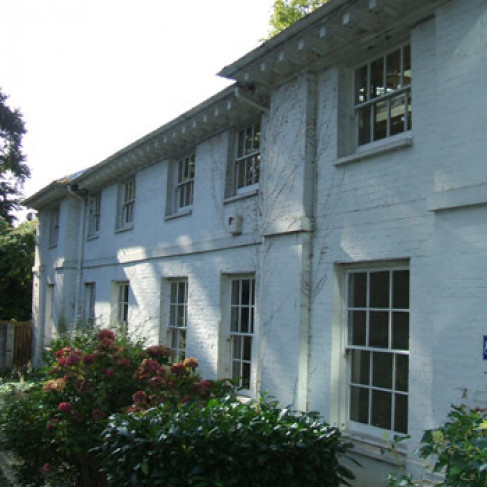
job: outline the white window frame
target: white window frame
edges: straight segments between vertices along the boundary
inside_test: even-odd
[[[167,297],[168,301],[167,312],[167,322],[166,326],[167,336],[167,343],[173,354],[173,360],[177,362],[184,360],[186,353],[186,346],[188,319],[188,278],[176,278],[167,280]]]
[[[261,162],[261,158],[260,154],[261,150],[261,125],[260,121],[256,121],[237,131],[236,136],[235,155],[233,172],[234,180],[234,187],[235,195],[258,187],[260,178]]]
[[[195,155],[194,153],[180,159],[177,164],[177,174],[175,188],[175,205],[176,211],[186,210],[191,208],[193,204],[195,169]]]
[[[238,385],[245,391],[249,393],[255,392],[257,358],[256,335],[256,281],[254,275],[231,275],[228,281],[228,326],[229,352],[228,363],[231,379],[239,379]],[[244,299],[242,283],[249,282],[249,290],[248,299]],[[248,316],[247,323],[241,318]]]
[[[357,123],[356,134],[356,143],[358,147],[381,140],[389,138],[412,130],[412,102],[411,89],[412,83],[411,50],[410,44],[407,43],[381,56],[375,58],[366,64],[362,64],[354,69],[354,107]],[[387,62],[393,55],[399,53],[399,74],[387,73]],[[382,62],[381,82],[374,88],[372,81],[372,65]],[[385,131],[377,135],[376,131],[381,125],[375,120],[375,116],[385,118]],[[402,121],[402,126],[391,123],[399,117],[393,115],[397,111]],[[395,86],[387,85],[396,77]],[[358,82],[365,76],[365,83]],[[400,104],[402,99],[404,103]]]
[[[85,314],[85,325],[91,325],[95,324],[96,317],[95,313],[96,297],[96,282],[85,282],[85,309],[84,307]]]
[[[117,218],[117,229],[119,230],[133,228],[136,195],[136,184],[135,175],[119,185],[119,192]]]
[[[93,238],[97,236],[99,232],[100,228],[101,206],[101,192],[97,192],[89,195],[88,204],[88,219],[87,238]]]
[[[410,274],[408,265],[385,265],[383,266],[358,266],[346,269],[345,274],[344,313],[345,333],[345,349],[347,360],[347,394],[348,400],[347,421],[349,429],[356,432],[382,437],[385,431],[407,435],[409,406],[409,348],[410,322],[409,318],[410,308]],[[378,273],[389,273],[388,306],[371,306],[371,276]],[[394,306],[394,283],[393,278],[404,272],[408,274],[408,288],[407,307]],[[366,289],[365,302],[360,305],[353,303],[350,289],[352,276],[362,275],[366,277]],[[387,346],[378,346],[378,339],[385,339],[376,333],[371,343],[371,316],[375,313],[375,326],[377,330],[378,316],[387,313]],[[380,410],[374,409],[373,398],[381,396],[384,398],[390,395],[390,428],[380,423],[379,415]],[[379,379],[384,381],[383,376],[374,376],[374,365],[378,366],[382,359],[390,360],[390,385],[378,384]],[[403,318],[407,315],[407,346],[394,347],[394,340],[406,340],[399,332],[395,338],[394,330],[403,330],[400,324],[393,321],[395,316]],[[353,391],[362,391],[367,398],[366,420],[363,410],[358,409],[354,411],[354,402]],[[362,329],[366,334],[357,332],[357,338],[353,336],[352,329],[355,317],[361,314],[366,317]],[[403,410],[405,405],[406,419],[397,427],[395,415],[398,405],[401,400]],[[357,363],[363,354],[364,363]],[[356,320],[358,329],[360,329],[360,320]],[[382,362],[381,371],[387,370]],[[362,368],[369,370],[362,375]],[[363,417],[358,419],[356,411]],[[354,368],[354,358],[358,359]],[[385,381],[389,381],[387,374]]]
[[[129,281],[117,281],[113,283],[112,301],[113,303],[112,322],[115,327],[123,333],[127,333],[129,324],[129,311],[130,289],[130,285]]]
[[[56,247],[58,243],[59,235],[59,230],[60,210],[59,206],[51,209],[49,213],[49,226],[48,243],[49,247]]]

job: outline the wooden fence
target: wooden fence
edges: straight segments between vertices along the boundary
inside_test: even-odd
[[[27,364],[31,359],[32,327],[32,322],[6,321],[0,320],[0,369],[6,369],[14,367],[21,367]]]

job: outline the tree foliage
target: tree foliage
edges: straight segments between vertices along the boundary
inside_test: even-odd
[[[36,227],[36,221],[27,221],[14,228],[5,220],[0,217],[0,319],[30,320],[31,314],[32,286],[32,269],[34,258]]]
[[[294,23],[318,8],[325,4],[328,0],[274,0],[273,10],[269,22],[271,29],[269,33],[269,38],[274,36]]]
[[[8,96],[3,93],[0,88],[0,217],[11,223],[15,218],[12,212],[20,207],[20,197],[23,184],[30,175],[30,171],[28,166],[25,161],[25,157],[22,150],[22,138],[26,131],[22,116],[18,109],[11,109],[7,104]]]

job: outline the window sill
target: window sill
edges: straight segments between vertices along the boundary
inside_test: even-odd
[[[448,189],[449,190],[438,191],[431,194],[427,197],[428,210],[436,212],[441,211],[452,210],[476,206],[487,205],[487,183],[478,184],[467,186]]]
[[[48,249],[53,249],[57,247],[58,246],[57,242],[56,244],[48,244]]]
[[[387,439],[369,435],[353,431],[343,431],[342,436],[344,439],[348,440],[354,444],[354,447],[352,453],[384,462],[393,465],[397,465],[397,458],[390,453],[390,443],[392,439],[388,441]],[[405,458],[407,455],[407,446],[405,441],[395,445],[395,450],[399,456]],[[393,438],[396,433],[390,431],[390,437]]]
[[[259,188],[254,188],[250,190],[249,191],[241,192],[229,197],[224,199],[223,203],[225,204],[229,203],[243,199],[255,196],[259,193]]]
[[[89,241],[95,240],[99,238],[99,234],[93,234],[95,235],[90,235],[86,237],[86,240]]]
[[[176,213],[170,215],[166,215],[164,218],[165,221],[175,219],[181,217],[182,217],[193,214],[192,213],[192,208],[185,208],[187,209],[182,209]]]
[[[413,145],[413,138],[411,133],[407,132],[393,137],[361,146],[357,148],[356,152],[350,155],[338,158],[334,164],[336,166],[340,166],[345,165],[386,153],[409,147]]]
[[[134,226],[132,225],[128,226],[126,226],[118,228],[115,229],[115,233],[122,233],[128,231],[133,230]]]

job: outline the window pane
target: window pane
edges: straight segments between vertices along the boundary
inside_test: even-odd
[[[373,105],[374,113],[374,133],[373,140],[379,140],[387,137],[387,125],[389,113],[387,112],[389,111],[388,104],[389,104],[388,100],[384,100]]]
[[[366,311],[349,311],[349,319],[348,342],[349,345],[359,345],[366,346]]]
[[[171,295],[170,299],[171,303],[176,303],[177,301],[177,283],[171,283]]]
[[[392,394],[388,392],[372,390],[372,400],[371,423],[374,426],[386,429],[391,429],[392,396]]]
[[[251,360],[251,349],[252,341],[251,337],[243,337],[243,359],[249,361]]]
[[[186,282],[179,282],[178,285],[178,301],[180,304],[184,304],[186,301]]]
[[[396,355],[395,385],[395,389],[404,392],[408,392],[408,369],[409,357],[406,355]]]
[[[255,151],[259,151],[260,149],[260,124],[258,123],[254,125],[254,131],[253,150]]]
[[[370,385],[370,352],[357,350],[352,350],[351,353],[352,358],[351,363],[351,382],[355,384]]]
[[[371,107],[369,106],[362,108],[358,111],[359,138],[358,144],[361,145],[371,142],[370,134],[371,126]]]
[[[246,129],[245,140],[245,154],[248,154],[252,152],[253,142],[253,136],[252,138],[253,132],[253,127],[251,126]]]
[[[242,307],[241,310],[241,317],[240,332],[245,333],[250,333],[249,312],[249,308],[247,307]]]
[[[232,307],[231,310],[231,331],[234,332],[239,332],[239,308],[237,307]]]
[[[240,281],[236,280],[232,281],[231,303],[231,305],[236,305],[240,304],[240,290],[239,292],[240,286]]]
[[[391,105],[390,132],[391,135],[393,135],[404,132],[406,128],[405,126],[406,118],[405,111],[406,113],[406,97],[405,93],[395,97],[392,97],[390,101]]]
[[[393,349],[405,350],[409,350],[409,313],[405,312],[392,312],[392,343],[391,345]]]
[[[376,387],[392,389],[393,365],[393,355],[389,353],[378,353],[376,352],[372,354],[373,366],[372,385]]]
[[[232,357],[234,360],[238,360],[242,359],[242,355],[241,351],[242,347],[242,337],[233,335],[233,350]]]
[[[403,270],[401,271],[393,271],[393,308],[409,309],[409,270]]]
[[[244,305],[248,305],[250,302],[250,280],[244,278],[241,282],[242,293],[241,302]]]
[[[389,271],[383,271],[381,272],[374,272],[370,273],[370,307],[375,308],[389,308]]]
[[[395,394],[395,412],[394,419],[395,423],[394,430],[401,433],[407,434],[408,430],[408,397],[405,395]]]
[[[349,275],[349,282],[348,299],[348,303],[350,307],[366,307],[367,283],[367,273],[353,273]]]
[[[178,349],[178,336],[177,332],[173,331],[172,330],[170,340],[171,346],[170,344],[172,350]]]
[[[389,348],[389,343],[388,339],[389,331],[388,333],[389,328],[388,324],[389,312],[374,312],[369,313],[369,346],[374,347],[385,348]]]
[[[350,419],[358,422],[368,424],[369,404],[369,389],[359,387],[351,386],[350,409]]]
[[[237,142],[237,157],[239,158],[243,156],[244,154],[244,147],[245,135],[245,131],[241,131],[238,133]]]
[[[241,369],[242,367],[242,374],[241,387],[249,389],[250,387],[251,366],[251,365],[247,363],[243,363]]]
[[[376,97],[381,96],[385,93],[384,80],[384,59],[382,57],[371,63],[370,68],[371,77],[370,82],[370,90],[372,98]]]
[[[367,65],[366,65],[356,70],[355,75],[355,102],[356,104],[364,102],[367,100]]]
[[[397,50],[387,56],[386,61],[386,84],[388,92],[395,90],[401,87],[401,51]]]
[[[241,377],[241,363],[239,362],[233,362],[232,367],[232,378],[235,379]]]
[[[409,45],[403,48],[403,85],[406,86],[410,85],[412,81],[411,58],[411,50]]]
[[[177,326],[180,327],[185,327],[185,307],[181,305],[179,305],[177,314],[178,314],[176,327]]]

